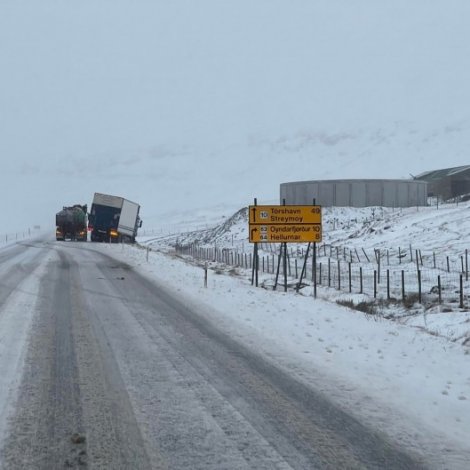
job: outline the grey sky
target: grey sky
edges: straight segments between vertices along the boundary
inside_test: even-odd
[[[77,2],[0,0],[0,189],[3,199],[10,200],[0,233],[41,222],[53,224],[54,214],[63,204],[90,202],[94,191],[114,193],[142,203],[143,211],[153,215],[171,207],[209,205],[215,202],[250,202],[253,196],[276,197],[279,183],[292,178],[334,177],[342,158],[348,171],[335,176],[356,176],[358,164],[362,175],[368,177],[372,160],[403,158],[395,173],[383,177],[407,176],[409,172],[443,165],[434,149],[445,152],[448,165],[468,163],[462,149],[469,148],[470,90],[470,2],[463,0],[354,0],[261,0],[83,1]],[[330,143],[343,133],[355,135],[351,145],[344,139],[336,152]],[[377,143],[371,135],[382,128],[388,142]],[[457,136],[442,131],[446,126],[457,126]],[[312,139],[318,133],[328,136],[324,142]],[[421,161],[430,151],[435,161]]]

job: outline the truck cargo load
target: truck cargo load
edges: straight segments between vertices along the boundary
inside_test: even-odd
[[[121,197],[99,193],[95,193],[89,216],[89,230],[91,233],[91,241],[95,242],[99,241],[104,242],[135,242],[138,228],[142,225],[139,215],[140,205]]]
[[[81,205],[77,204],[69,207],[64,206],[62,210],[56,214],[56,240],[64,241],[67,239],[79,241],[87,241],[87,205]]]

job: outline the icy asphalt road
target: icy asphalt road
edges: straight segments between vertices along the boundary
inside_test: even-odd
[[[45,240],[18,244],[0,251],[0,436],[2,443],[0,461],[4,469],[102,468],[109,469],[350,469],[358,468],[393,469],[427,468],[425,463],[405,454],[377,434],[335,407],[328,400],[227,336],[167,292],[164,286],[151,283],[128,266],[84,243],[64,243]]]

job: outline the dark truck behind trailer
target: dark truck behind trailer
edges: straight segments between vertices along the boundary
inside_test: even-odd
[[[77,204],[69,207],[64,207],[61,211],[56,214],[56,240],[60,240],[63,241],[67,239],[79,241],[87,241],[87,205],[81,205]]]
[[[91,241],[96,242],[126,242],[134,243],[137,235],[137,230],[142,224],[139,215],[140,208],[139,204],[130,201],[124,198],[100,193],[95,193],[89,216],[89,230],[91,233]]]

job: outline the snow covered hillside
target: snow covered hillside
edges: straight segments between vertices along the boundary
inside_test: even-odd
[[[323,242],[317,246],[317,295],[321,298],[338,302],[380,317],[392,318],[456,342],[470,346],[470,267],[470,238],[470,202],[433,207],[398,209],[377,207],[359,208],[324,208],[323,213]],[[252,246],[248,242],[247,208],[243,208],[213,226],[186,231],[187,225],[174,226],[176,233],[151,236],[150,232],[141,237],[141,243],[153,249],[172,251],[177,247],[180,254],[196,259],[199,264],[208,263],[213,270],[234,273],[251,280],[252,274]],[[279,244],[260,244],[260,283],[264,288],[273,288],[277,276],[279,289],[283,289],[282,262],[278,278]],[[306,254],[306,244],[289,244],[288,277],[289,290],[294,289],[299,281]],[[312,260],[310,254],[299,293],[310,296],[313,289]]]

